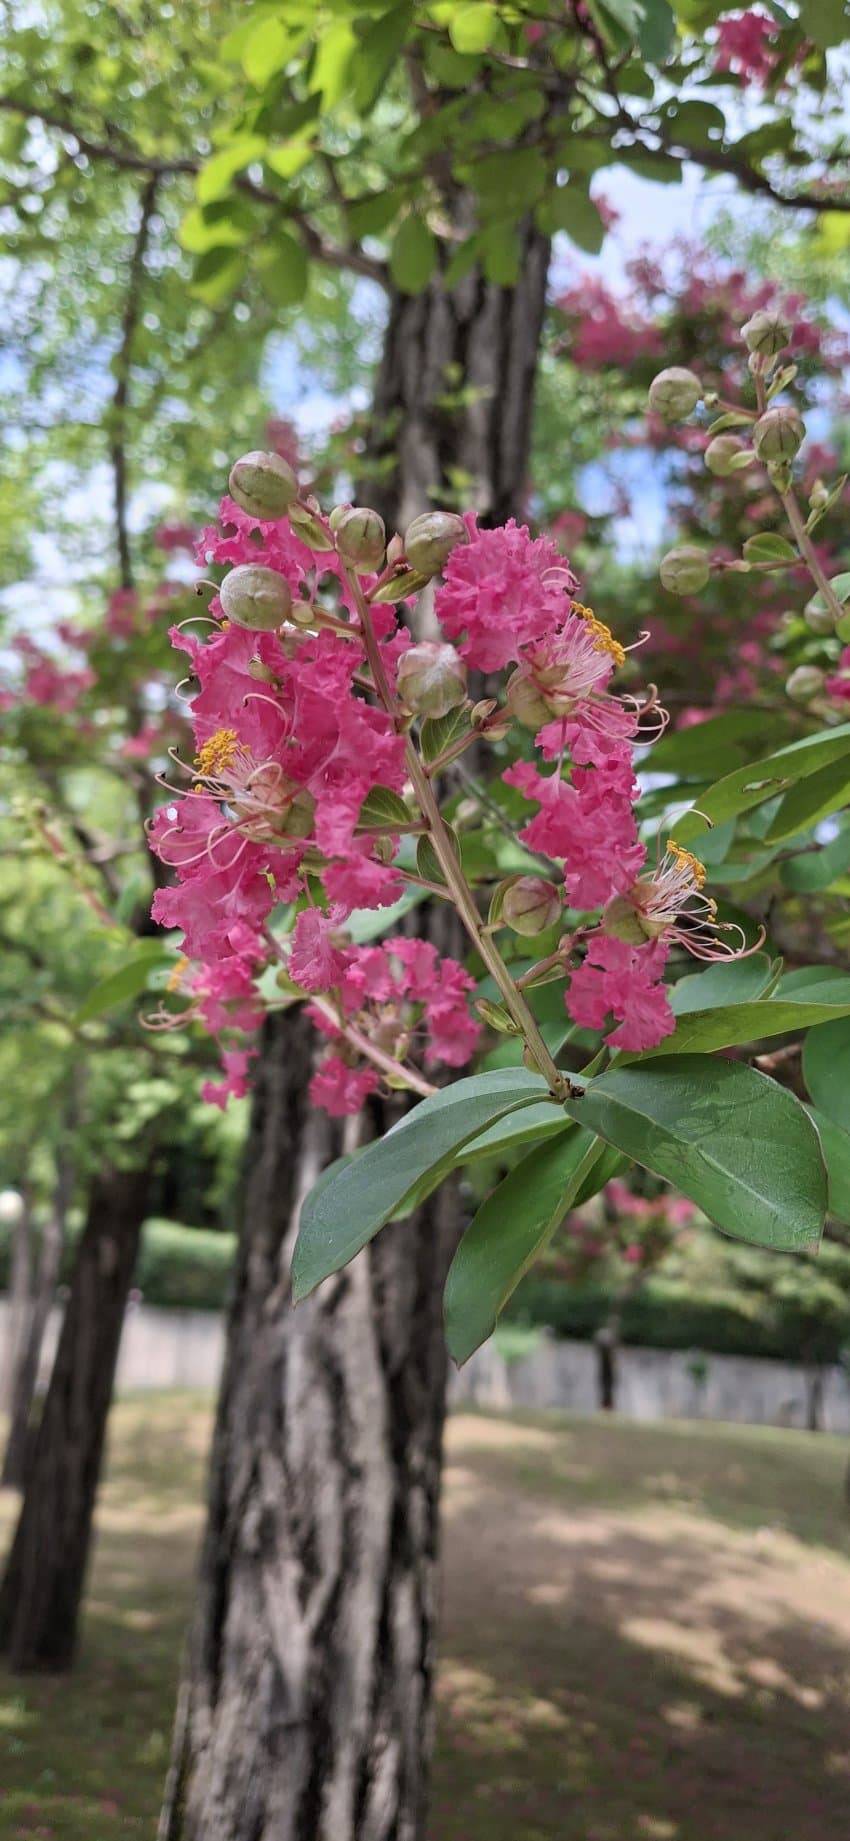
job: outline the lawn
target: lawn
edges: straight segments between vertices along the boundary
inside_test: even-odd
[[[434,1786],[431,1841],[642,1841],[818,1841],[847,1831],[850,1771],[846,1740],[850,1695],[850,1532],[842,1492],[845,1451],[840,1441],[798,1433],[698,1425],[639,1426],[620,1422],[462,1414],[451,1421],[446,1499],[445,1612],[440,1679],[440,1739]],[[85,1841],[153,1836],[200,1517],[209,1404],[186,1394],[127,1399],[117,1408],[81,1657],[72,1681],[0,1679],[0,1837]]]

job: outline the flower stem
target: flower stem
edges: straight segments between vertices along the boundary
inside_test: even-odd
[[[473,895],[455,855],[453,846],[427,773],[409,736],[406,741],[407,766],[420,808],[428,826],[435,854],[458,913],[476,949],[499,989],[507,1010],[523,1036],[530,1054],[554,1094],[562,1095],[566,1084],[546,1045],[532,1011],[511,977],[497,949],[485,932]],[[357,606],[363,629],[364,643],[376,691],[388,713],[398,725],[400,711],[389,685],[371,619],[370,608],[355,572],[346,568],[345,573]]]

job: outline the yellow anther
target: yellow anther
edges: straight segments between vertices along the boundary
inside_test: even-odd
[[[707,871],[702,862],[692,853],[679,846],[674,839],[669,839],[667,846],[667,852],[684,872],[691,876],[697,889],[702,889],[706,881]]]
[[[202,746],[196,757],[195,764],[199,772],[204,776],[213,777],[227,771],[233,764],[237,754],[238,742],[236,731],[228,728],[223,728],[214,732]]]
[[[184,975],[188,969],[190,962],[186,956],[181,955],[176,961],[170,973],[165,987],[167,992],[173,992],[179,989]]]
[[[591,632],[596,649],[606,652],[612,657],[616,666],[620,667],[625,663],[626,655],[625,649],[613,636],[608,626],[597,618],[592,609],[576,601],[572,602],[572,611],[584,620]]]

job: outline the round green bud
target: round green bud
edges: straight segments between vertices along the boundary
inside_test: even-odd
[[[808,602],[804,610],[804,620],[811,631],[819,636],[827,636],[832,634],[835,630],[836,623],[834,614],[821,600],[818,594]]]
[[[797,454],[805,436],[805,426],[797,410],[790,406],[779,406],[769,410],[756,421],[753,432],[753,441],[756,452],[763,462],[788,462]]]
[[[463,519],[457,514],[444,511],[432,511],[416,517],[408,527],[404,537],[404,552],[411,567],[418,572],[427,575],[434,575],[442,569],[456,544],[468,542],[468,534]]]
[[[515,932],[525,937],[530,937],[543,933],[558,921],[562,905],[561,896],[555,884],[541,877],[523,876],[511,885],[504,894],[500,919]]]
[[[781,312],[773,309],[760,309],[755,312],[742,328],[742,337],[749,351],[763,357],[774,357],[789,344],[791,333],[790,324]]]
[[[710,580],[710,567],[708,558],[703,550],[693,545],[681,545],[667,552],[661,561],[659,574],[662,584],[668,592],[681,596],[699,592]]]
[[[689,416],[697,406],[702,394],[702,387],[699,379],[694,372],[683,367],[673,366],[665,369],[656,375],[649,388],[648,399],[650,408],[667,422],[673,422]]]
[[[377,572],[383,563],[386,546],[386,536],[384,524],[379,514],[369,507],[339,507],[331,514],[330,525],[335,534],[337,551],[343,559],[361,573]]]
[[[397,685],[399,693],[407,707],[423,716],[438,718],[464,703],[467,695],[467,669],[452,645],[436,641],[424,641],[410,647],[400,658],[397,671]]]
[[[274,631],[287,619],[292,603],[292,596],[287,582],[277,571],[259,565],[250,564],[237,566],[225,577],[219,591],[222,609],[225,616],[236,624],[250,630]]]
[[[535,732],[551,720],[552,711],[540,688],[523,668],[519,667],[513,673],[506,686],[506,702],[512,716],[526,728]]]
[[[825,672],[814,665],[801,665],[792,672],[786,683],[786,694],[795,702],[806,703],[819,694],[825,682]]]
[[[715,476],[723,478],[729,476],[738,470],[734,463],[739,455],[746,451],[746,443],[739,437],[730,433],[715,436],[705,449],[704,460],[707,467]]]
[[[234,463],[229,476],[230,497],[246,512],[262,521],[271,521],[284,515],[298,494],[298,483],[294,472],[287,462],[275,452],[252,451],[244,455]]]

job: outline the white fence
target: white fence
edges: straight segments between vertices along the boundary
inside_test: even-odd
[[[807,1413],[807,1372],[791,1363],[716,1355],[701,1356],[699,1363],[688,1353],[629,1348],[618,1353],[616,1409],[626,1417],[647,1422],[667,1418],[698,1418],[804,1427]],[[592,1344],[557,1340],[544,1334],[529,1355],[508,1362],[492,1343],[485,1346],[452,1381],[452,1401],[500,1408],[558,1408],[579,1413],[593,1412],[597,1404],[596,1353]],[[118,1390],[216,1387],[220,1375],[224,1342],[223,1320],[214,1312],[162,1310],[134,1302],[127,1311],[119,1359]],[[850,1382],[842,1369],[825,1369],[819,1422],[825,1430],[850,1435]],[[58,1331],[58,1315],[53,1316],[42,1362],[42,1382],[46,1381]],[[0,1373],[9,1306],[0,1299]]]

